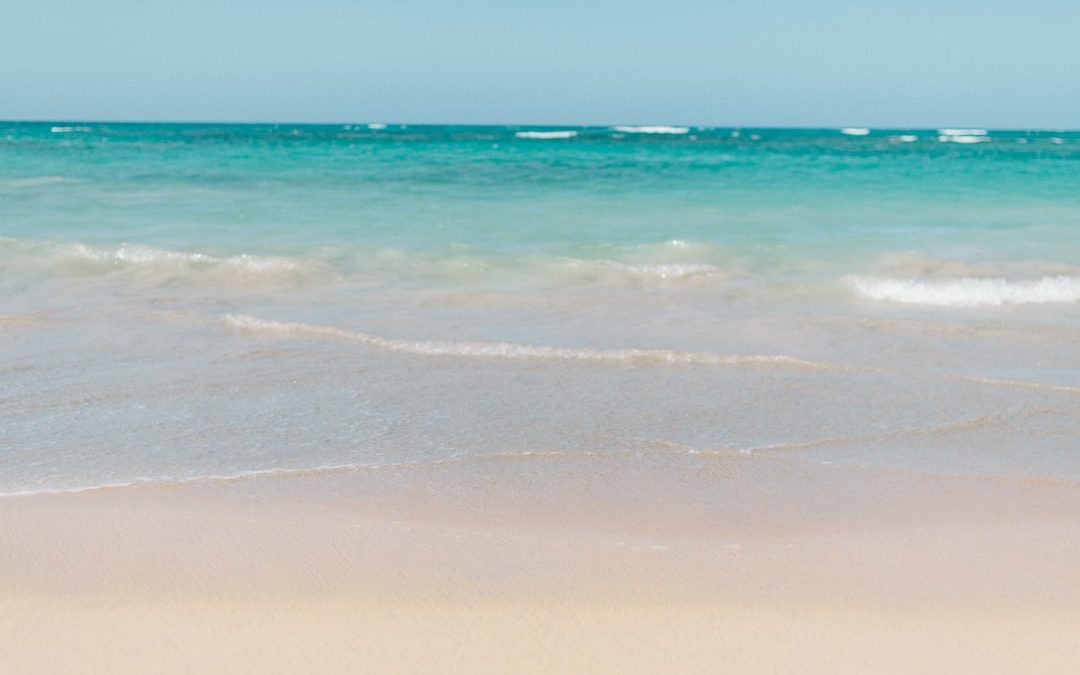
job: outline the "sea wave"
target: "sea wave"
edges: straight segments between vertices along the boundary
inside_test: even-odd
[[[284,257],[242,254],[224,257],[217,257],[200,253],[180,252],[133,244],[124,244],[116,248],[94,248],[79,243],[60,249],[59,256],[81,263],[83,262],[108,268],[142,268],[166,272],[199,270],[220,271],[244,276],[289,278],[313,272],[320,266],[314,261]]]
[[[937,130],[940,136],[986,136],[988,133],[986,129],[972,128],[945,128]]]
[[[740,276],[744,273],[723,247],[705,242],[674,239],[667,241],[617,247],[603,251],[603,257],[590,258],[563,256],[534,258],[529,261],[532,268],[549,278],[562,281],[608,284],[626,284],[691,285],[728,280]]]
[[[856,136],[865,136],[870,134],[871,130],[867,128],[859,128],[850,127],[846,128],[841,128],[839,132],[845,135]]]
[[[48,176],[37,176],[5,180],[0,182],[0,187],[19,188],[27,188],[51,185],[79,183],[83,180],[75,178],[58,175],[50,175]]]
[[[686,134],[690,131],[689,127],[660,125],[644,126],[623,126],[614,126],[615,131],[626,133],[651,134],[666,134],[677,135]]]
[[[566,139],[576,137],[579,131],[571,130],[554,130],[552,131],[520,131],[515,133],[516,138],[531,139]]]
[[[508,360],[543,360],[616,363],[698,365],[705,366],[775,368],[809,370],[829,369],[829,365],[785,355],[735,355],[710,352],[695,352],[665,349],[637,348],[609,349],[560,347],[507,343],[452,341],[417,341],[390,338],[336,327],[296,322],[281,322],[248,315],[229,314],[222,317],[222,322],[228,327],[236,330],[286,336],[329,338],[357,342],[372,348],[429,356]]]
[[[106,277],[153,282],[202,282],[225,285],[317,284],[351,280],[370,282],[407,280],[454,284],[510,280],[543,285],[657,286],[662,287],[691,286],[726,281],[741,274],[723,248],[698,242],[674,241],[652,244],[601,247],[575,255],[509,254],[459,246],[427,251],[407,248],[322,247],[301,255],[219,254],[161,248],[133,243],[105,246],[76,242],[61,242],[0,238],[0,272],[40,274],[62,277]]]
[[[986,142],[991,139],[987,136],[983,135],[938,135],[938,142],[948,142],[960,144],[972,144]]]
[[[579,251],[578,255],[536,254],[531,253],[505,254],[462,246],[432,251],[422,251],[399,248],[354,251],[339,256],[341,264],[348,269],[382,278],[402,278],[471,283],[480,280],[512,279],[545,285],[654,285],[668,287],[698,285],[728,280],[743,274],[724,247],[702,242],[673,240],[659,243],[595,247]]]
[[[79,243],[57,243],[5,240],[0,243],[0,269],[46,271],[63,276],[83,276],[128,274],[150,279],[172,281],[178,278],[203,279],[213,282],[234,283],[296,283],[334,276],[332,267],[317,259],[242,254],[229,256],[216,256],[195,252],[178,251],[128,243],[113,247],[97,247]]]
[[[496,252],[463,245],[431,251],[394,247],[337,252],[336,261],[344,272],[376,276],[381,279],[409,279],[451,283],[464,282],[512,280],[543,285],[659,286],[663,287],[696,286],[728,281],[745,275],[745,271],[732,256],[726,247],[704,242],[673,240],[662,242],[616,245],[598,245],[584,248],[572,255]]]
[[[706,263],[649,262],[635,263],[615,260],[568,258],[564,257],[535,262],[541,274],[555,281],[609,284],[644,284],[657,283],[667,285],[685,283],[697,283],[730,278],[731,272],[721,267]]]
[[[1062,275],[1023,280],[1012,280],[1004,278],[978,278],[938,279],[934,280],[862,277],[851,277],[847,281],[858,296],[875,301],[917,305],[948,307],[966,307],[1066,303],[1080,302],[1080,277]]]

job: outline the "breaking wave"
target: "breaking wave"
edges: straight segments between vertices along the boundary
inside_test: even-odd
[[[615,131],[626,133],[651,134],[667,134],[676,135],[687,134],[689,131],[689,127],[657,125],[651,126],[614,126]]]
[[[345,280],[384,281],[417,280],[449,284],[512,279],[547,285],[657,286],[662,287],[694,286],[727,281],[743,273],[722,248],[708,244],[680,241],[603,248],[598,257],[568,255],[506,254],[461,247],[425,251],[417,249],[326,247],[291,256],[242,253],[220,255],[194,251],[173,250],[131,243],[115,246],[0,238],[0,273],[45,274],[62,277],[102,277],[159,283],[192,282],[227,285],[318,284]]]
[[[972,136],[987,136],[988,134],[987,130],[975,128],[945,128],[937,130],[940,136],[957,136],[961,137]]]
[[[960,144],[972,144],[986,142],[991,139],[987,136],[983,135],[938,135],[938,142],[948,142]]]
[[[328,264],[316,259],[242,254],[229,256],[216,256],[200,253],[176,251],[135,244],[122,244],[116,247],[95,247],[80,243],[64,244],[35,243],[16,240],[5,240],[0,243],[0,269],[28,271],[41,270],[64,276],[131,275],[150,280],[170,281],[182,278],[232,283],[297,283],[331,276],[335,273]]]
[[[965,307],[1065,303],[1074,303],[1080,301],[1080,278],[1072,276],[1045,276],[1039,279],[1025,280],[1012,280],[1001,278],[963,278],[947,280],[935,280],[853,277],[847,281],[858,296],[875,301],[917,305],[948,307]]]
[[[516,138],[529,139],[566,139],[576,137],[579,131],[571,130],[555,130],[553,131],[520,131],[515,133]]]
[[[537,266],[544,269],[538,271],[555,281],[609,284],[681,284],[728,279],[732,271],[707,263],[674,262],[638,263],[601,259],[555,258],[544,262],[536,261]]]

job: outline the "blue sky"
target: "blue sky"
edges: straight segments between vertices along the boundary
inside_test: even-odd
[[[55,119],[577,124],[644,123],[721,125],[1078,128],[1080,121],[1080,3],[1075,0],[886,2],[844,0],[731,2],[690,0],[602,2],[461,0],[457,2],[306,0],[196,0],[169,2],[158,0],[0,0],[0,119]]]

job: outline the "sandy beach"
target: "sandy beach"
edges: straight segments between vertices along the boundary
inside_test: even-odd
[[[514,462],[496,463],[484,471],[444,466],[364,473],[314,474],[175,486],[145,486],[4,499],[0,504],[0,648],[8,668],[21,673],[561,672],[908,673],[1069,673],[1080,663],[1080,494],[1074,485],[1041,481],[950,480],[876,471],[856,476],[858,490],[832,484],[831,499],[821,501],[814,490],[770,490],[795,479],[823,488],[829,472],[786,460],[726,467],[724,481],[694,468],[653,480],[600,459],[589,469],[612,478],[604,488],[568,479],[584,467],[545,461],[528,473]],[[696,511],[690,495],[706,481],[745,509]],[[439,489],[443,480],[471,483],[458,492]]]
[[[578,131],[442,125],[348,129],[332,125],[4,124],[8,162],[0,169],[0,329],[0,674],[549,673],[1074,674],[1080,665],[1080,346],[1077,172],[1080,137],[1011,131],[772,129],[748,136],[726,129],[580,127]]]
[[[6,2],[0,31],[0,151],[0,675],[1080,675],[1080,88],[1078,3],[636,2],[103,2]]]

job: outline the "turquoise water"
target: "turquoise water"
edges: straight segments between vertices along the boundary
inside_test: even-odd
[[[984,261],[1019,260],[1076,263],[1080,250],[1076,224],[1080,211],[1080,133],[991,131],[978,143],[941,142],[937,131],[891,130],[850,137],[836,130],[690,129],[681,134],[622,133],[609,128],[581,128],[573,138],[517,138],[522,129],[502,127],[261,126],[257,125],[19,124],[0,124],[0,232],[9,238],[115,246],[125,242],[218,255],[239,254],[318,255],[345,265],[350,253],[390,248],[450,256],[465,249],[483,258],[505,256],[620,257],[629,248],[675,240],[710,244],[726,257],[752,265],[824,265],[851,272],[864,257],[905,250]]]
[[[203,125],[7,122],[0,132],[0,495],[107,485],[431,462],[543,452],[647,454],[656,448],[753,453],[763,448],[789,448],[791,458],[950,474],[1080,479],[1076,447],[1080,364],[1080,133],[1053,131],[458,127],[382,125]]]

